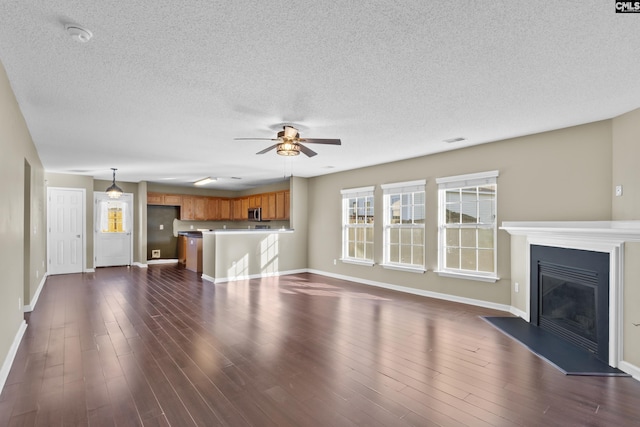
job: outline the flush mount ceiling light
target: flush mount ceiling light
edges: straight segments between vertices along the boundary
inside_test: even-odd
[[[75,40],[81,43],[86,43],[92,38],[93,34],[89,30],[77,25],[73,24],[66,24],[65,27],[66,32]]]
[[[113,178],[112,185],[106,189],[106,192],[110,198],[115,199],[119,198],[123,195],[123,190],[115,184],[115,174],[117,169],[115,168],[110,168],[113,172]]]
[[[194,182],[194,185],[199,186],[205,185],[209,183],[217,181],[217,178],[207,177]]]

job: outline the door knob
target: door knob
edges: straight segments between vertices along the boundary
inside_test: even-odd
[[[81,238],[81,235],[77,234],[79,235],[76,235],[77,238]]]

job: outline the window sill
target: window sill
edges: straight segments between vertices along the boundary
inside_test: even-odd
[[[423,274],[426,272],[426,269],[418,267],[414,267],[406,266],[391,264],[381,264],[382,268],[401,271]]]
[[[444,271],[436,270],[435,273],[442,277],[447,277],[478,281],[493,283],[501,279],[496,276],[474,275],[476,274],[448,271]]]
[[[372,267],[376,264],[372,261],[361,260],[353,259],[347,259],[341,258],[340,261],[344,263],[358,265],[364,266],[368,266]]]

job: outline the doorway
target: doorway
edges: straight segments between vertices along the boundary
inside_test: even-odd
[[[133,195],[127,192],[117,199],[111,199],[105,192],[94,192],[94,243],[95,267],[119,266],[132,264],[133,244],[132,238],[133,222]]]
[[[85,228],[84,224],[85,212],[85,190],[72,188],[57,188],[49,187],[47,191],[48,206],[47,211],[47,228],[48,232],[47,249],[49,266],[48,275],[78,273],[83,272],[85,247]]]

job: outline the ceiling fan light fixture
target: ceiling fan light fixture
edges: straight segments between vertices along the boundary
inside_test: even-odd
[[[199,186],[205,185],[209,183],[217,181],[217,178],[207,177],[194,182],[194,185]]]
[[[121,197],[123,193],[123,191],[120,187],[116,185],[115,180],[115,174],[117,169],[115,168],[110,168],[113,172],[113,178],[112,185],[107,188],[106,192],[111,199],[117,199]]]
[[[289,139],[293,139],[297,137],[298,135],[298,130],[295,128],[291,126],[285,126],[283,127],[284,131],[284,138]]]
[[[277,145],[276,150],[278,155],[285,156],[296,156],[300,154],[300,145],[297,143],[289,141],[285,141]]]

